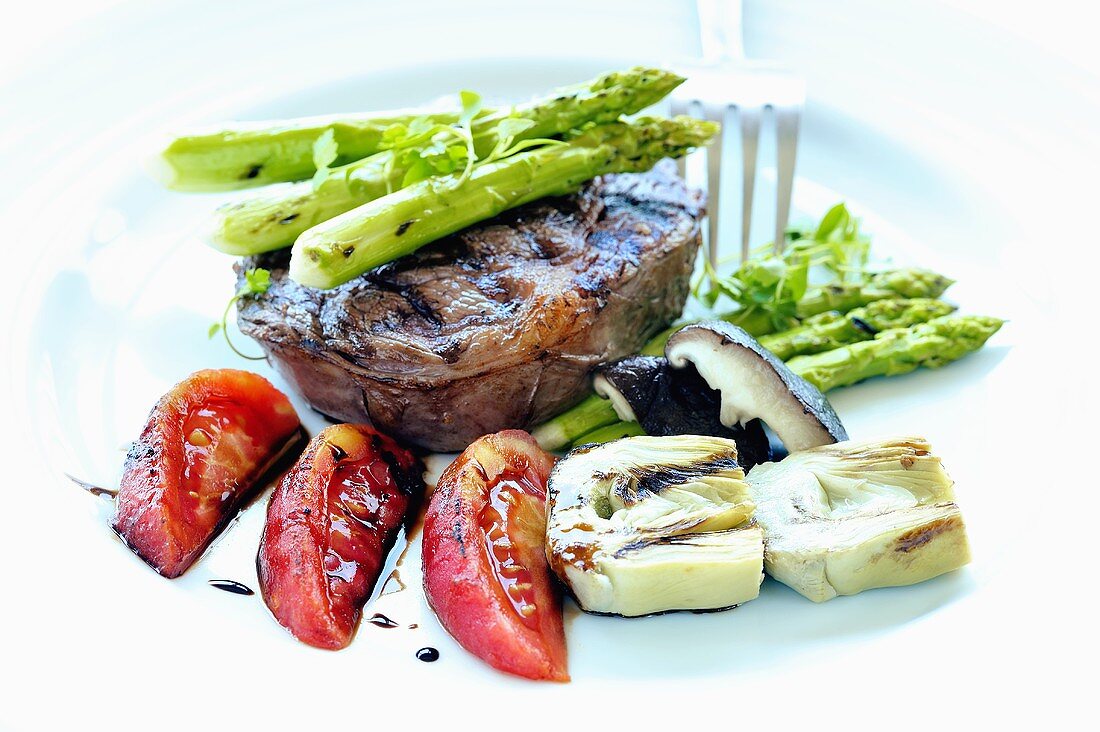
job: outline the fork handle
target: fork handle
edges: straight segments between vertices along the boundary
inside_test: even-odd
[[[701,48],[703,61],[710,63],[734,62],[744,60],[742,0],[697,0],[697,12],[699,24]]]

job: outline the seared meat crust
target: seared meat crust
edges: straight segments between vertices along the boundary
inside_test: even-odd
[[[532,426],[571,406],[590,391],[588,372],[594,365],[632,354],[680,314],[688,292],[690,274],[699,244],[702,195],[688,190],[669,161],[648,173],[597,177],[574,197],[540,200],[442,240],[330,291],[302,287],[287,278],[287,251],[241,261],[237,273],[255,265],[272,270],[272,285],[267,293],[240,303],[239,323],[243,332],[260,342],[276,369],[320,412],[341,420],[370,423],[399,439],[437,451],[458,451],[483,434]]]

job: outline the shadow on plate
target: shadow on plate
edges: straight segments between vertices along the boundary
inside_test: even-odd
[[[570,653],[576,668],[582,668],[601,678],[629,678],[676,677],[755,672],[812,655],[837,640],[865,640],[913,622],[960,599],[976,588],[974,578],[964,569],[915,586],[874,590],[817,604],[770,578],[765,580],[759,598],[740,607],[717,613],[677,613],[644,618],[626,619],[583,615],[571,602],[567,610]]]
[[[132,422],[135,430],[160,394],[119,395],[118,384],[133,384],[137,375],[151,376],[165,384],[174,384],[194,370],[227,364],[227,350],[223,342],[205,338],[210,323],[198,313],[176,308],[143,316],[97,295],[87,273],[73,268],[59,272],[46,289],[32,329],[30,348],[32,383],[28,385],[33,412],[39,421],[36,431],[50,441],[50,454],[63,456],[57,466],[91,480],[104,480],[115,476],[122,457],[117,447],[132,436],[123,437],[113,432],[120,422]],[[258,352],[258,347],[235,331],[237,339]],[[235,368],[254,368],[247,362],[235,358]]]
[[[1010,346],[989,346],[960,360],[935,369],[919,369],[908,374],[888,377],[876,377],[854,385],[829,392],[828,397],[843,418],[849,411],[856,413],[867,408],[887,405],[892,413],[903,414],[909,406],[930,404],[930,400],[942,403],[950,403],[956,395],[975,388],[995,370],[1007,356],[1010,350]]]

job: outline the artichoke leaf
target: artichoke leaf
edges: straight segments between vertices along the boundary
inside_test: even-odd
[[[970,558],[966,529],[954,496],[953,483],[926,441],[920,437],[860,442],[848,441],[794,453],[778,463],[765,463],[754,468],[746,478],[757,506],[755,516],[765,535],[765,572],[809,598],[818,602],[868,589],[918,583],[965,565]]]
[[[751,523],[754,507],[732,439],[688,435],[672,437],[639,436],[577,448],[559,462],[550,477],[547,553],[551,565],[586,611],[631,616],[683,609],[713,609],[738,605],[757,596],[763,572],[762,531]]]

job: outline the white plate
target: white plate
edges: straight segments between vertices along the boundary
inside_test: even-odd
[[[568,726],[577,704],[628,718],[669,721],[697,714],[672,704],[674,697],[696,705],[791,705],[793,689],[867,697],[864,712],[899,701],[913,690],[962,673],[943,659],[972,658],[998,649],[1010,607],[1032,602],[1014,591],[1018,574],[1043,562],[1017,543],[1020,504],[1004,497],[1017,469],[1003,454],[1017,412],[1008,398],[1031,378],[1035,361],[1019,348],[1021,328],[1040,319],[1028,302],[1001,291],[970,262],[915,243],[875,210],[873,201],[849,200],[883,251],[949,272],[962,281],[950,294],[967,310],[1009,316],[1015,320],[982,352],[945,369],[859,385],[831,397],[853,436],[916,432],[930,438],[955,478],[976,554],[972,567],[911,588],[879,590],[817,606],[768,579],[759,599],[733,611],[625,620],[585,616],[567,607],[571,686],[538,685],[500,675],[456,647],[426,608],[418,583],[419,550],[414,541],[400,572],[409,589],[377,598],[364,613],[383,612],[403,625],[391,631],[364,624],[351,648],[337,654],[318,651],[297,643],[272,620],[258,597],[239,597],[206,586],[209,578],[230,578],[256,588],[254,559],[265,500],[259,499],[184,578],[171,582],[159,578],[125,549],[105,527],[109,506],[61,478],[62,470],[108,486],[116,480],[126,443],[136,435],[153,400],[192,370],[220,366],[250,367],[286,387],[264,364],[244,363],[205,333],[231,293],[231,260],[201,245],[194,237],[196,226],[221,197],[166,194],[135,167],[150,132],[167,129],[173,114],[191,121],[282,116],[414,104],[463,87],[515,99],[604,71],[609,62],[550,58],[459,62],[255,91],[244,101],[185,90],[204,110],[165,93],[164,108],[122,124],[142,136],[107,135],[66,171],[52,200],[66,205],[42,249],[49,254],[30,270],[15,305],[11,364],[19,397],[15,421],[34,447],[18,459],[48,469],[36,474],[33,501],[22,484],[4,539],[19,550],[6,597],[5,657],[5,698],[3,712],[15,724],[33,727],[93,718],[120,730],[144,719],[177,728],[194,723],[271,722],[292,726],[347,713],[366,725],[393,712],[425,718],[461,717],[489,700],[499,724],[514,725],[538,708],[536,725]],[[860,124],[825,106],[812,106],[805,125],[795,209],[806,218],[840,199],[828,170],[851,167],[845,153]],[[864,175],[883,183],[917,156],[900,149],[888,168],[867,167]],[[415,659],[416,650],[426,645],[440,649],[441,659],[430,666]],[[313,432],[323,423],[297,398],[300,412]],[[934,200],[939,173],[921,185]]]

